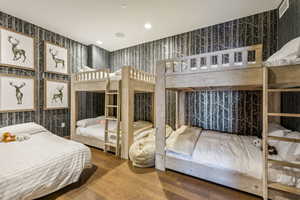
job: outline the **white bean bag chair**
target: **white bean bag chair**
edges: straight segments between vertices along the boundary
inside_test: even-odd
[[[132,144],[130,148],[129,155],[130,158],[133,163],[133,166],[144,168],[148,167],[152,167],[155,166],[155,129],[151,129],[143,133],[143,137],[138,139]],[[173,131],[171,127],[170,126],[166,126],[166,137],[170,137],[168,136],[171,135]]]

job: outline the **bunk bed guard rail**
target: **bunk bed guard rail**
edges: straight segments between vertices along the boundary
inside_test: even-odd
[[[166,74],[175,73],[183,73],[200,72],[230,69],[246,67],[262,67],[262,45],[260,44],[256,45],[245,47],[214,52],[202,54],[195,55],[181,58],[175,61],[173,60],[166,63]]]
[[[91,81],[95,81],[108,80],[110,76],[109,69],[100,69],[100,70],[84,72],[81,72],[74,74],[74,81],[78,82]],[[121,69],[123,70],[128,70],[128,73],[123,73],[125,74],[129,74],[129,78],[133,80],[143,81],[149,83],[155,83],[155,75],[150,73],[135,69],[136,68],[130,67],[125,67]]]

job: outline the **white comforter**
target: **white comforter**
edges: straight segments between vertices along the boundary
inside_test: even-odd
[[[0,143],[0,156],[1,160],[0,169],[0,200],[34,199],[48,194],[58,190],[65,186],[78,181],[80,175],[83,170],[91,161],[91,152],[85,145],[56,136],[49,132],[45,131],[40,133],[32,134],[30,139],[22,142],[4,143]]]
[[[231,170],[237,171],[244,174],[255,177],[259,179],[262,177],[262,160],[261,151],[256,147],[252,144],[253,140],[257,137],[241,136],[230,134],[226,134],[218,132],[210,131],[202,131],[201,135],[196,145],[194,152],[192,156],[192,160],[198,163],[214,167]]]

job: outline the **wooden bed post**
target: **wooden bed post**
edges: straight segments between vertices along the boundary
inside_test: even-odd
[[[156,118],[155,114],[156,116],[156,108],[155,97],[156,99],[155,94],[155,92],[154,92],[152,93],[151,94],[151,102],[152,106],[151,113],[151,118],[153,125],[154,128],[156,124],[155,116]]]
[[[130,71],[131,67],[125,66],[122,69],[122,88],[121,95],[122,103],[121,108],[122,140],[122,151],[121,156],[124,160],[129,158],[128,153],[129,153],[129,149],[133,142],[133,131],[134,111],[134,91],[131,85],[130,84]]]
[[[183,91],[176,91],[176,129],[181,128],[179,127],[185,124],[185,92]]]
[[[74,86],[75,76],[76,75],[72,75],[71,80],[71,139],[74,138],[76,129],[76,123],[78,115],[77,110],[77,103],[78,101],[76,91]]]
[[[155,126],[156,124],[156,148],[155,163],[156,169],[163,171],[165,171],[165,148],[166,144],[165,139],[165,132],[166,114],[165,95],[166,97],[165,91],[166,87],[165,82],[166,61],[158,61],[156,65],[156,76],[155,95],[155,99],[156,115],[155,120],[156,118]]]
[[[263,199],[266,200],[268,199],[268,167],[267,163],[268,155],[268,146],[267,142],[268,138],[268,82],[269,84],[268,75],[268,69],[269,68],[265,67],[263,69],[263,138],[263,153],[262,151],[263,157],[262,155],[263,161]]]

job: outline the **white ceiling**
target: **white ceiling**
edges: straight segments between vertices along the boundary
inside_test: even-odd
[[[155,40],[193,30],[203,27],[215,24],[277,8],[282,0],[47,0],[0,0],[1,10],[2,11],[68,37],[85,44],[96,44],[97,39],[103,41],[102,48],[112,51],[142,43]],[[144,24],[149,21],[153,27],[151,30],[145,30]],[[114,34],[120,32],[125,34],[125,38],[117,38]],[[124,3],[127,8],[121,8]]]

